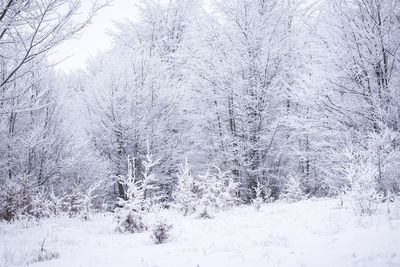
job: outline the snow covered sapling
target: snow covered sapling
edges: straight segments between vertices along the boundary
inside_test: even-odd
[[[208,212],[208,208],[209,207],[205,206],[202,211],[198,216],[197,218],[202,219],[212,219],[215,217],[209,214],[211,213]]]
[[[39,218],[48,217],[48,213],[46,211],[46,197],[42,188],[38,187],[34,178],[27,176],[21,176],[11,180],[7,181],[0,186],[0,220],[10,221],[24,217],[41,219]]]
[[[238,201],[236,194],[238,187],[238,183],[228,176],[228,172],[222,172],[220,168],[214,166],[214,173],[209,170],[203,175],[200,175],[196,181],[196,185],[199,190],[200,204],[202,207],[202,212],[200,216],[206,218],[211,217],[208,212],[208,208],[220,209],[224,210],[235,205]]]
[[[258,179],[257,178],[257,183],[255,187],[253,187],[253,189],[255,193],[255,197],[251,201],[254,208],[258,211],[260,210],[261,206],[261,205],[264,201],[263,194],[264,188],[260,183]]]
[[[39,219],[51,217],[49,216],[52,215],[50,210],[51,204],[48,199],[46,195],[46,192],[42,188],[37,190],[37,191],[32,197],[30,201],[30,210],[27,215],[31,216],[34,218]]]
[[[49,192],[48,201],[48,207],[49,211],[51,214],[56,216],[62,213],[63,211],[63,205],[64,199],[63,197],[59,197],[54,193],[54,189],[52,187],[50,194]]]
[[[143,215],[141,212],[137,212],[130,210],[128,210],[124,212],[117,213],[117,217],[116,217],[118,225],[117,226],[116,231],[122,233],[137,233],[142,232],[147,230],[147,227],[143,219]]]
[[[198,203],[197,193],[196,195],[195,188],[194,179],[191,173],[191,167],[186,158],[185,162],[180,165],[178,175],[177,173],[178,182],[177,186],[173,194],[173,198],[176,206],[179,210],[183,211],[185,216],[196,211],[196,207]]]
[[[135,158],[131,159],[128,155],[128,172],[126,176],[119,176],[118,178],[120,183],[124,186],[125,198],[120,200],[119,203],[122,208],[117,213],[116,217],[118,224],[117,231],[134,233],[135,232],[140,232],[146,230],[147,228],[143,221],[143,215],[144,215],[152,210],[157,210],[158,201],[163,197],[156,193],[156,186],[154,186],[155,178],[154,174],[152,172],[153,167],[157,165],[160,161],[154,160],[151,152],[149,143],[147,143],[147,152],[144,160],[142,161],[143,169],[142,175],[144,179],[140,180],[136,177]]]
[[[216,207],[224,210],[234,206],[238,204],[239,200],[236,195],[239,187],[239,183],[234,181],[234,180],[230,175],[229,177],[230,171],[224,172],[218,167],[214,165],[214,171],[213,175],[215,183],[219,187],[216,192],[218,193],[217,203]]]
[[[119,232],[126,233],[126,232],[131,233],[141,232],[147,229],[143,221],[143,213],[145,209],[145,204],[143,183],[137,180],[136,175],[136,171],[129,156],[128,157],[128,172],[126,176],[119,176],[119,181],[125,188],[125,199],[120,199],[119,203],[122,207],[116,214],[116,218],[118,226],[116,230]]]
[[[303,192],[300,179],[298,176],[292,175],[290,174],[288,177],[285,188],[284,188],[282,193],[281,198],[282,199],[290,203],[291,203],[302,200],[305,196]]]
[[[48,235],[46,235],[41,244],[41,247],[36,256],[31,261],[31,263],[47,261],[54,259],[59,258],[59,253],[45,249],[45,243],[47,239]]]
[[[97,196],[95,193],[98,188],[100,187],[101,183],[101,181],[90,186],[82,196],[81,203],[82,207],[81,208],[82,215],[82,219],[87,220],[89,220],[91,212],[93,212],[94,208],[94,201]]]
[[[22,199],[20,193],[20,185],[16,182],[11,181],[7,181],[1,185],[0,190],[0,220],[4,220],[9,221],[16,219],[20,212],[21,206],[21,201]]]
[[[147,140],[147,148],[146,153],[145,160],[142,161],[142,165],[144,170],[142,173],[143,178],[141,187],[143,191],[144,205],[145,205],[144,209],[148,211],[152,209],[156,210],[160,201],[163,197],[158,190],[157,186],[155,186],[156,180],[156,176],[154,175],[153,168],[159,164],[159,159],[155,160],[152,155],[150,145]]]
[[[72,189],[71,193],[65,196],[64,206],[64,210],[66,210],[67,211],[69,216],[72,217],[78,215],[82,210],[82,204],[83,194],[82,194],[80,186],[77,184],[75,184]]]
[[[144,196],[144,191],[143,184],[137,179],[136,175],[136,171],[134,163],[133,163],[135,159],[131,160],[129,155],[127,160],[128,164],[128,172],[126,176],[120,175],[118,178],[118,180],[124,187],[125,198],[119,200],[119,204],[126,209],[137,212],[142,211],[144,208],[145,203]]]
[[[347,185],[344,190],[345,196],[352,204],[354,212],[359,215],[371,215],[377,211],[378,205],[382,201],[383,197],[382,194],[377,191],[377,185],[376,180],[378,173],[378,171],[373,161],[372,155],[361,149],[356,148],[351,146],[345,150],[344,153],[346,159],[342,165],[343,172]]]
[[[155,244],[161,244],[165,243],[169,241],[171,237],[171,230],[173,229],[173,225],[168,223],[165,219],[159,219],[155,225],[154,226],[152,230],[151,238],[152,238]]]

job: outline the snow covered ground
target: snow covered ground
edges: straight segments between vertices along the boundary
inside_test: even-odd
[[[219,267],[250,266],[313,266],[317,267],[326,266],[342,267],[347,266],[400,266],[400,214],[381,214],[362,217],[354,215],[350,208],[341,208],[338,200],[308,200],[291,204],[279,203],[263,205],[259,213],[249,206],[240,207],[216,214],[215,219],[201,220],[194,217],[184,217],[172,211],[168,211],[164,214],[174,226],[173,238],[168,244],[155,245],[150,237],[150,232],[135,234],[121,234],[114,232],[115,224],[111,214],[94,215],[90,221],[83,221],[78,218],[52,218],[39,223],[21,222],[10,224],[0,223],[0,266],[28,265],[36,267],[53,266],[77,267],[128,266],[133,267],[146,266],[197,267],[215,266]],[[57,258],[52,260],[32,263],[38,256],[44,238],[46,238],[43,246],[48,256],[54,254]]]

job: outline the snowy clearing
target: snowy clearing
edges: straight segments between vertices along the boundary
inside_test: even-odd
[[[61,218],[49,219],[36,224],[28,223],[0,224],[0,251],[1,267],[18,265],[41,266],[91,267],[110,266],[224,266],[350,266],[400,266],[400,222],[398,214],[391,214],[397,218],[389,218],[387,212],[372,216],[356,217],[350,208],[341,208],[339,200],[308,200],[290,204],[279,203],[264,204],[258,213],[250,206],[240,207],[216,214],[215,219],[205,220],[197,219],[193,216],[185,217],[173,211],[165,211],[164,214],[174,226],[173,240],[166,244],[155,245],[151,239],[149,231],[138,234],[119,234],[114,231],[115,226],[111,214],[94,215],[90,221],[83,221],[78,218]],[[38,256],[43,240],[47,236],[43,247],[47,254],[54,254],[57,258],[52,260],[33,263]]]

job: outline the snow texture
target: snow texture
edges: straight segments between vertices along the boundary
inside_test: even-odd
[[[212,220],[198,220],[194,215],[185,217],[173,210],[163,211],[163,215],[173,226],[172,238],[168,243],[156,245],[151,238],[151,231],[135,234],[119,234],[114,231],[115,225],[111,214],[97,214],[89,221],[83,221],[78,218],[62,217],[44,220],[38,223],[33,222],[1,223],[0,228],[0,266],[68,267],[149,266],[177,267],[206,266],[232,267],[237,266],[307,266],[311,267],[330,266],[400,266],[400,221],[397,212],[397,218],[388,218],[388,213],[380,212],[372,216],[355,216],[349,205],[342,206],[339,199],[312,199],[289,204],[283,203],[263,204],[258,213],[249,205],[218,213]],[[41,248],[45,237],[43,249],[56,255],[56,259],[33,263]],[[156,218],[148,217],[148,222],[156,222]]]

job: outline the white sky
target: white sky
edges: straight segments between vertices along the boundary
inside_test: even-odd
[[[106,33],[113,29],[114,21],[119,21],[127,19],[135,21],[138,15],[138,12],[136,6],[139,0],[113,0],[112,5],[101,10],[96,16],[91,25],[90,25],[76,38],[68,41],[60,45],[50,56],[50,60],[57,62],[66,59],[56,66],[57,69],[69,72],[78,69],[84,68],[86,61],[91,55],[95,55],[98,51],[103,51],[110,47],[111,43],[111,37]],[[82,14],[84,14],[91,4],[92,0],[82,0]]]

